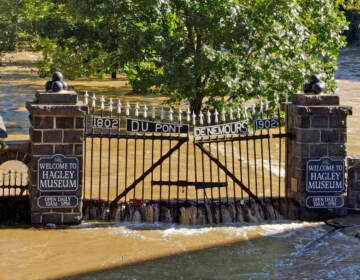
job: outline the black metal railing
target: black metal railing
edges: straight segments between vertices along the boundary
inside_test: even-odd
[[[0,171],[0,196],[4,197],[7,196],[20,196],[27,195],[28,193],[28,174],[26,173],[12,170],[8,170],[6,171]]]

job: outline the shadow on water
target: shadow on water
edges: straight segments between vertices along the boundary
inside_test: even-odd
[[[23,272],[18,271],[17,275],[25,275],[30,272],[35,274],[28,279],[50,279],[54,280],[65,279],[71,280],[78,279],[227,279],[335,279],[360,279],[360,264],[357,260],[360,256],[360,245],[358,240],[341,232],[337,232],[329,238],[323,240],[308,250],[304,251],[313,241],[325,235],[331,230],[322,223],[307,223],[285,220],[269,221],[259,224],[242,223],[221,225],[185,226],[172,224],[120,223],[111,223],[102,221],[85,223],[80,225],[56,227],[50,224],[46,227],[36,227],[25,224],[0,227],[2,242],[17,242],[12,245],[2,244],[17,253],[9,253],[12,258],[17,257],[21,261],[24,257],[21,252],[34,252],[34,258],[23,266]],[[25,240],[29,237],[34,240],[30,242]],[[12,277],[8,279],[25,279]]]
[[[169,225],[126,225],[126,229],[137,230],[161,230],[164,242],[169,242],[166,237],[174,235],[180,238],[168,246],[178,246],[181,242],[186,243],[186,236],[200,234],[205,238],[209,238],[209,232],[224,234],[224,240],[212,246],[188,251],[184,247],[183,252],[160,256],[155,258],[127,263],[122,255],[117,257],[126,264],[87,272],[50,279],[135,279],[330,279],[336,276],[341,276],[341,279],[360,279],[357,275],[360,275],[360,265],[355,258],[360,256],[360,246],[357,242],[341,233],[337,233],[332,240],[325,241],[317,247],[303,255],[298,254],[306,245],[327,232],[321,223],[300,227],[288,228],[284,231],[278,231],[282,226],[289,225],[289,221],[282,221],[278,223],[266,223],[259,225],[241,224],[234,224],[216,227],[209,226],[197,227],[189,227]],[[226,240],[226,235],[233,231],[235,235],[241,236],[243,240],[234,242]],[[119,229],[119,239],[124,224],[110,225],[115,231]],[[110,227],[107,223],[87,226],[91,227]],[[139,242],[138,247],[138,254],[141,255],[142,248]],[[352,247],[352,252],[347,251]],[[258,232],[253,237],[254,232]]]

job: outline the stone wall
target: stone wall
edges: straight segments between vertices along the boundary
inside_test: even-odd
[[[347,158],[348,170],[348,188],[347,207],[352,210],[360,210],[360,155],[351,155]]]

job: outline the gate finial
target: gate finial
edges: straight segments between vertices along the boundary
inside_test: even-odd
[[[233,119],[233,109],[234,108],[230,107],[229,112],[229,117],[232,122]]]
[[[204,116],[202,111],[200,109],[199,117],[199,121],[200,125],[203,125],[204,123],[203,118]]]
[[[125,112],[126,116],[129,116],[130,114],[130,106],[129,102],[127,102],[126,107],[126,111]]]
[[[191,113],[190,108],[188,108],[186,113],[187,117],[187,122],[189,123],[191,120],[191,115],[190,117]]]
[[[180,106],[178,109],[178,122],[181,123],[182,121],[182,111]]]
[[[170,122],[173,122],[173,110],[171,106],[169,109],[169,118]]]
[[[153,105],[152,110],[152,119],[155,120],[156,116],[156,109]]]
[[[84,97],[84,101],[85,105],[88,105],[88,101],[89,95],[87,91],[85,91]]]
[[[263,114],[263,108],[264,110],[263,105],[264,105],[262,101],[260,101],[260,113]]]
[[[138,119],[139,113],[139,107],[138,102],[136,102],[135,109],[135,115]]]
[[[210,124],[211,124],[211,113],[208,109],[207,114],[207,123]]]
[[[111,97],[110,96],[109,103],[109,112],[112,113],[113,109],[113,101]]]
[[[147,118],[147,114],[148,108],[146,104],[144,104],[143,112],[143,116],[145,120]]]
[[[164,109],[162,106],[161,108],[160,118],[163,122],[164,118]]]
[[[119,116],[121,113],[121,106],[122,104],[119,98],[117,105],[117,112]]]
[[[101,96],[100,100],[101,106],[101,110],[104,111],[105,103],[105,101],[104,96]]]
[[[267,112],[269,109],[269,102],[266,98],[265,105],[265,111]]]
[[[214,112],[215,118],[214,120],[216,124],[220,121],[219,120],[218,117],[219,113],[216,108]]]
[[[92,100],[92,107],[95,108],[96,106],[96,98],[97,100],[95,93],[93,93]]]
[[[222,116],[221,115],[222,119],[222,122],[225,122],[226,120],[226,113],[224,108],[223,106],[221,114]]]
[[[196,115],[194,111],[193,110],[192,116],[193,124],[195,127],[196,123]]]

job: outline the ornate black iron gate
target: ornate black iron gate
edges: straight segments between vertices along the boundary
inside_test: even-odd
[[[251,108],[240,108],[196,114],[188,110],[184,112],[178,107],[175,113],[173,107],[168,109],[143,106],[127,103],[124,107],[119,100],[115,105],[111,97],[107,103],[102,96],[98,106],[95,94],[91,103],[91,112],[87,117],[86,124],[84,160],[84,181],[83,194],[85,199],[105,201],[113,204],[121,202],[134,204],[157,203],[170,205],[189,204],[227,204],[231,202],[238,204],[256,202],[261,205],[263,200],[286,197],[284,181],[286,161],[285,157],[286,137],[283,114],[279,106],[276,112],[269,112],[268,101],[255,103]],[[89,98],[86,92],[85,103],[89,104]]]

